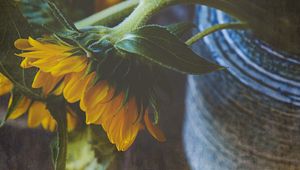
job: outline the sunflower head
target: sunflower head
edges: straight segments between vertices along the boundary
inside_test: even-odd
[[[165,138],[163,134],[149,118],[149,113],[158,113],[158,103],[157,91],[160,87],[160,80],[163,80],[162,75],[162,70],[154,65],[144,61],[133,54],[124,53],[116,49],[111,41],[103,36],[100,40],[88,34],[82,33],[82,35],[78,36],[71,40],[65,37],[54,36],[37,39],[30,38],[26,39],[19,39],[15,42],[15,46],[24,52],[16,55],[23,58],[21,65],[24,68],[34,67],[38,69],[32,84],[32,88],[42,88],[44,96],[53,95],[63,95],[66,100],[70,103],[74,103],[78,102],[82,111],[86,112],[86,123],[101,125],[108,135],[109,140],[117,146],[118,150],[126,150],[133,142],[136,137],[139,130],[143,129],[144,125],[153,136],[160,141],[164,141]]]

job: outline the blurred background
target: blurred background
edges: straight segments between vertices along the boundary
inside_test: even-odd
[[[167,72],[168,76],[171,83],[173,95],[170,102],[162,105],[160,116],[160,127],[166,134],[168,140],[164,143],[160,143],[153,139],[146,131],[139,133],[137,139],[134,144],[127,152],[119,153],[116,159],[109,169],[126,170],[184,170],[189,169],[183,152],[182,135],[182,127],[184,108],[185,90],[186,76],[172,72]],[[4,127],[0,129],[0,170],[49,170],[53,169],[51,159],[50,143],[55,134],[48,133],[40,128],[34,129],[28,129],[26,126],[26,118],[8,122]],[[118,2],[121,0],[65,0],[60,2],[60,5],[64,7],[64,11],[71,17],[72,21],[77,21]],[[150,22],[158,24],[165,25],[180,21],[192,21],[194,14],[194,6],[175,6],[162,11],[152,18]],[[22,0],[22,4],[21,9],[25,16],[33,23],[41,23],[39,22],[52,23],[51,18],[48,20],[42,19],[46,14],[46,7],[35,2],[39,0]],[[1,99],[1,114],[7,106],[7,96]],[[36,16],[43,16],[40,18]]]

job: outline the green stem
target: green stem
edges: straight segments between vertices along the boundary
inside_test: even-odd
[[[64,99],[61,97],[53,96],[49,96],[47,100],[47,107],[49,110],[54,119],[56,120],[57,124],[57,136],[58,140],[57,153],[54,158],[55,162],[55,170],[65,170],[66,168],[67,147],[68,136],[67,131],[67,118]]]
[[[208,35],[220,30],[225,29],[243,29],[247,28],[247,24],[245,23],[228,23],[224,24],[218,24],[208,28],[201,32],[195,35],[186,41],[186,44],[190,46],[190,45],[194,44],[194,43]]]
[[[246,5],[250,9],[241,9],[241,6],[245,6],[242,2],[238,2],[234,0],[139,0],[129,0],[131,1],[126,1],[117,5],[95,14],[87,18],[80,21],[75,24],[78,28],[81,28],[87,26],[100,24],[101,25],[110,26],[119,22],[133,10],[137,6],[138,6],[124,21],[114,28],[114,35],[119,36],[131,31],[145,24],[152,15],[159,11],[163,8],[174,5],[181,4],[199,4],[209,6],[221,10],[242,21],[252,21],[256,22],[255,17],[249,14],[249,11],[256,11],[261,14],[261,10],[256,7],[251,3]]]
[[[62,113],[63,116],[60,117],[64,117],[58,122],[57,121],[57,126],[58,130],[57,133],[59,142],[58,145],[59,150],[57,158],[55,168],[56,166],[56,170],[64,170],[66,169],[66,165],[67,147],[67,128],[66,113]]]
[[[165,7],[164,2],[164,0],[155,0],[157,1],[149,0],[140,0],[140,1],[137,7],[130,15],[130,16],[125,19],[125,20],[115,27],[114,28],[114,35],[123,35],[123,34],[131,31],[141,26],[145,25],[145,24],[151,16],[162,8]]]
[[[119,22],[131,13],[138,4],[139,2],[139,0],[132,0],[128,1],[125,1],[116,5],[99,12],[88,17],[75,23],[76,27],[80,29],[81,28],[88,26],[97,25],[110,26],[118,23]]]
[[[23,92],[26,96],[30,96],[32,100],[33,99],[38,100],[43,100],[43,97],[38,94],[34,92],[29,88],[25,85],[27,83],[23,83],[23,84],[16,80],[14,76],[10,75],[9,71],[7,71],[7,70],[1,62],[0,65],[0,69],[7,78],[8,78],[12,83],[13,81],[14,87]]]
[[[220,9],[242,20],[248,18],[246,17],[245,17],[241,11],[237,11],[236,6],[234,6],[234,2],[230,2],[233,0],[177,0],[140,0],[140,2],[136,9],[131,13],[129,17],[125,19],[125,20],[115,27],[114,26],[114,31],[111,37],[112,37],[112,41],[114,41],[113,37],[119,37],[128,32],[130,32],[135,29],[142,26],[147,22],[149,18],[162,9],[172,5],[181,4],[186,4],[197,3]]]

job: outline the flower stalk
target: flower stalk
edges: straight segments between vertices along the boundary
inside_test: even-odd
[[[158,12],[162,9],[173,5],[184,4],[199,4],[209,6],[221,10],[242,21],[247,22],[253,18],[240,9],[238,4],[236,2],[232,2],[232,0],[223,1],[219,0],[158,0],[154,1],[150,0],[132,0],[130,1],[126,1],[117,5],[95,14],[87,18],[77,22],[75,24],[78,28],[82,28],[88,26],[100,24],[105,26],[114,24],[118,22],[126,16],[130,15],[118,25],[113,28],[114,32],[111,36],[112,41],[115,41],[113,37],[119,37],[146,24],[146,23],[154,14]],[[248,7],[256,11],[257,11],[253,5]]]
[[[75,26],[80,29],[88,26],[99,25],[107,26],[116,24],[117,23],[121,21],[124,17],[129,15],[139,3],[139,0],[131,0],[129,1],[125,1],[111,7],[103,10],[90,16],[75,23]]]
[[[217,31],[225,29],[243,29],[247,28],[247,24],[245,23],[226,23],[224,24],[218,24],[211,27],[207,29],[202,32],[200,32],[192,37],[186,41],[186,44],[190,46],[197,42],[198,40],[202,39],[206,36],[211,34]]]
[[[66,168],[67,147],[68,138],[67,129],[67,119],[66,110],[61,108],[64,108],[64,103],[61,99],[61,98],[54,97],[50,97],[47,104],[48,109],[50,110],[53,116],[57,123],[57,140],[58,142],[56,148],[53,148],[58,152],[54,156],[55,170],[65,170]]]

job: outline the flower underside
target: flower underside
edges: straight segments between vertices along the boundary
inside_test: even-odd
[[[158,88],[156,76],[159,76],[159,71],[151,65],[144,63],[133,56],[127,56],[114,49],[113,45],[106,41],[94,42],[81,52],[75,44],[70,45],[53,38],[51,41],[45,39],[35,40],[29,37],[28,39],[20,39],[15,42],[15,47],[23,51],[18,56],[24,58],[21,64],[23,68],[35,67],[39,69],[32,84],[32,88],[42,88],[44,95],[63,95],[66,100],[70,103],[74,103],[78,102],[82,111],[86,112],[86,123],[101,125],[106,132],[110,141],[115,144],[118,150],[123,151],[127,150],[135,140],[139,130],[143,129],[145,124],[147,129],[153,137],[160,141],[165,141],[165,136],[151,120],[148,115],[153,112],[157,112],[158,104],[155,89]],[[84,53],[88,50],[89,54]]]

